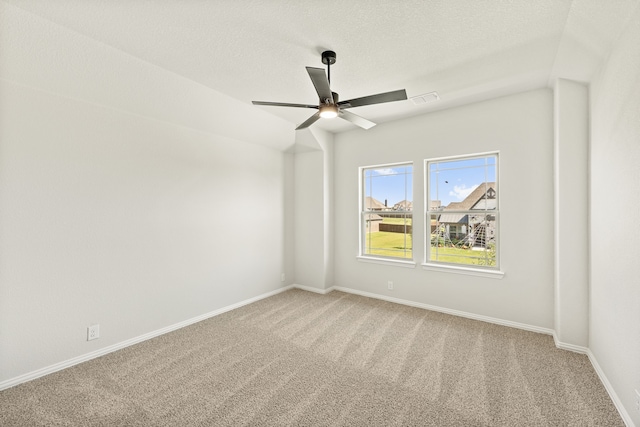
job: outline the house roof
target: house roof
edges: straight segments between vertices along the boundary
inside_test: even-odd
[[[484,196],[489,189],[493,189],[495,192],[496,186],[496,182],[485,182],[487,183],[482,183],[467,196],[463,201],[459,202],[452,202],[444,208],[445,211],[450,210],[468,210],[473,209]]]
[[[484,196],[489,189],[493,189],[495,192],[496,182],[487,182],[481,184],[473,191],[461,202],[450,202],[444,209],[439,217],[439,222],[444,223],[467,223],[467,214],[463,213],[447,212],[448,211],[471,210],[476,209],[480,210],[491,209],[496,209],[496,199],[484,199]]]
[[[371,197],[365,197],[365,207],[364,205],[365,210],[377,210],[386,209],[387,207],[381,202]]]
[[[452,213],[444,213],[439,216],[439,222],[444,223],[467,223],[466,219],[467,215],[468,214]]]
[[[473,210],[495,210],[497,207],[497,201],[494,197],[493,199],[481,199],[476,202],[471,208]]]
[[[407,210],[408,210],[412,209],[413,205],[413,204],[411,201],[403,200],[393,205],[394,210],[395,209],[399,209],[401,208]]]
[[[464,210],[463,203],[461,202],[452,202],[448,205],[444,207],[444,210]]]

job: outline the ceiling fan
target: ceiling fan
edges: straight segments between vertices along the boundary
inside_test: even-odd
[[[327,75],[322,68],[305,67],[308,73],[319,97],[319,101],[318,105],[284,103],[272,102],[253,101],[254,105],[306,108],[317,109],[318,111],[308,119],[297,127],[296,130],[307,128],[321,118],[330,118],[339,117],[365,129],[369,129],[377,124],[348,111],[348,108],[398,101],[407,99],[406,91],[404,89],[357,98],[345,101],[340,101],[337,93],[331,91],[330,86],[330,66],[336,62],[336,53],[333,51],[324,51],[322,54],[322,62],[327,65]]]

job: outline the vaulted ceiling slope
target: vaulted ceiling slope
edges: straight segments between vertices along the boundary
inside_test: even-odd
[[[319,54],[328,48],[337,52],[337,62],[331,69],[332,89],[345,99],[405,88],[410,97],[434,91],[440,93],[440,101],[418,106],[409,101],[355,108],[353,112],[379,123],[390,120],[549,85],[558,77],[589,82],[640,0],[455,0],[404,0],[400,2],[377,0],[304,0],[130,1],[60,0],[48,2],[33,0],[3,0],[9,4],[164,70],[223,94],[247,106],[284,119],[292,128],[309,117],[309,110],[251,106],[251,99],[297,103],[317,103],[316,95],[304,66],[323,67]],[[342,121],[324,119],[314,125],[331,132],[351,131],[356,126]]]

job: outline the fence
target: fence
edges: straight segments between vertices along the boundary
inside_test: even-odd
[[[412,231],[412,226],[410,225],[396,224],[392,224],[381,222],[379,225],[379,231],[383,232],[404,233],[411,233]]]

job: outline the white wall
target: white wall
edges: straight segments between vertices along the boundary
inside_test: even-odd
[[[295,242],[294,258],[295,272],[295,283],[324,290],[324,205],[323,194],[324,188],[323,181],[324,177],[323,166],[324,151],[311,151],[294,154],[294,188],[295,220],[294,224]]]
[[[554,328],[559,346],[576,346],[585,349],[588,345],[588,243],[588,148],[589,144],[588,87],[580,83],[564,79],[556,79],[554,90],[554,199],[554,211],[555,237],[554,246],[555,264],[554,268],[555,296],[555,317]]]
[[[263,128],[259,116],[253,130],[263,131],[269,147],[243,141],[246,125],[234,139],[227,123],[216,122],[216,110],[234,106],[219,103],[221,95],[192,82],[3,4],[0,96],[0,383],[283,287],[281,272],[293,273],[293,256],[285,241],[292,241],[292,194],[293,156],[276,149],[294,141],[291,127],[275,119]],[[87,343],[86,326],[99,322],[101,338]],[[278,139],[290,133],[290,142]],[[208,110],[208,123],[201,111]],[[95,62],[105,60],[105,69]]]
[[[537,90],[520,94],[380,125],[368,131],[357,130],[336,136],[334,151],[334,208],[335,285],[441,307],[544,328],[553,328],[553,99],[551,90]],[[505,273],[502,280],[423,270],[420,265],[424,257],[421,215],[423,203],[423,159],[484,152],[500,150],[501,268]],[[419,265],[414,269],[359,262],[356,258],[358,254],[358,167],[404,161],[414,161],[414,256]],[[394,280],[395,290],[386,290],[387,280]]]
[[[634,389],[640,390],[640,282],[638,278],[638,263],[640,259],[640,247],[638,243],[638,221],[640,209],[640,78],[640,56],[637,51],[640,38],[640,8],[636,7],[636,11],[612,51],[610,57],[591,86],[591,143],[590,236],[591,240],[590,255],[591,292],[590,297],[590,349],[635,424],[640,426],[640,412],[635,410]]]
[[[295,284],[322,290],[332,287],[333,281],[333,271],[332,220],[333,216],[332,207],[333,172],[332,168],[333,156],[333,135],[319,129],[309,129],[297,132],[294,159],[294,247]]]

